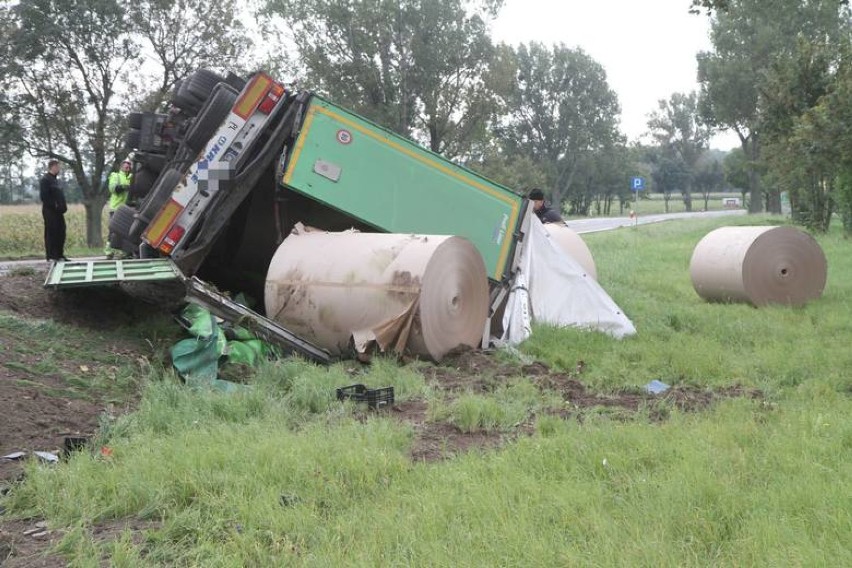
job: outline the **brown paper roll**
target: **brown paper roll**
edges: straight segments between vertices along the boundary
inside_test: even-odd
[[[827,265],[825,256],[820,246],[809,234],[789,226],[773,227],[725,227],[714,230],[704,237],[694,249],[690,264],[690,272],[693,285],[698,295],[709,301],[747,302],[757,306],[776,304],[799,306],[822,295],[827,277]]]
[[[461,345],[476,346],[481,341],[488,308],[488,283],[484,260],[471,242],[459,237],[386,234],[309,232],[289,236],[280,246],[273,258],[267,275],[265,301],[267,316],[337,355],[348,355],[353,340],[357,350],[364,351],[374,342],[383,351],[404,352],[439,360],[450,350]]]
[[[596,266],[593,257],[588,247],[579,234],[578,234],[566,225],[559,223],[550,223],[544,225],[545,229],[555,243],[565,252],[580,264],[589,276],[597,281]]]

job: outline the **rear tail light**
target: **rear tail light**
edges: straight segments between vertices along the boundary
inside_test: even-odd
[[[257,111],[267,114],[271,113],[275,106],[279,101],[284,92],[284,88],[277,84],[273,84],[266,96],[259,106]]]
[[[165,254],[170,254],[185,233],[185,228],[176,224],[170,230],[159,247],[159,250]]]

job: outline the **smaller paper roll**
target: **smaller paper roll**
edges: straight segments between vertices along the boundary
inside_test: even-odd
[[[558,223],[548,223],[543,226],[550,237],[559,247],[576,261],[586,272],[592,279],[597,280],[596,266],[592,255],[588,247],[579,234],[564,224]]]
[[[746,302],[758,306],[773,304],[800,306],[822,295],[827,280],[827,262],[821,247],[809,234],[789,226],[772,227],[725,227],[714,230],[703,238],[694,249],[690,264],[690,273],[693,285],[699,296],[709,301],[732,302]]]

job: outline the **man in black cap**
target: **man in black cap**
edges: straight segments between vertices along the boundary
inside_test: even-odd
[[[547,205],[545,203],[543,190],[536,188],[530,191],[528,195],[528,199],[533,202],[533,206],[534,212],[538,217],[541,222],[545,224],[550,223],[559,223],[564,222],[562,218],[556,210],[552,209]]]

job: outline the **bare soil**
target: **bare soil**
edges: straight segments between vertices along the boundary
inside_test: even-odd
[[[671,405],[687,412],[704,410],[719,398],[740,397],[763,398],[759,391],[737,387],[718,390],[709,390],[686,386],[675,386],[660,396],[640,391],[604,393],[591,391],[580,380],[586,363],[579,361],[571,373],[553,370],[538,362],[526,365],[503,363],[487,352],[462,349],[446,358],[441,364],[419,367],[428,384],[442,392],[447,401],[465,392],[488,393],[512,377],[526,377],[543,390],[558,392],[566,406],[552,413],[566,419],[583,420],[584,414],[593,408],[614,409],[617,415],[632,420],[643,408],[651,421],[664,420]],[[29,371],[38,361],[39,355],[27,354],[19,339],[0,329],[0,456],[13,452],[51,451],[61,455],[66,437],[90,437],[94,435],[101,415],[127,412],[134,407],[136,400],[128,400],[119,408],[98,398],[73,396],[60,376],[34,375]],[[54,291],[43,288],[44,272],[0,276],[0,311],[31,320],[51,320],[82,328],[108,330],[129,325],[152,312],[150,306],[116,288],[88,288],[66,291]],[[489,450],[534,431],[533,417],[509,432],[485,431],[465,432],[448,423],[429,420],[426,400],[411,400],[396,405],[388,411],[392,417],[412,425],[416,435],[410,457],[417,462],[443,460],[471,450]],[[48,530],[33,520],[0,520],[0,566],[65,566],[62,558],[43,554],[62,537],[58,532]],[[21,461],[0,460],[0,491],[4,491],[23,476]],[[146,349],[143,337],[137,342],[118,339],[105,347],[125,357],[139,357]],[[125,524],[140,534],[149,528],[130,521],[121,521],[109,526],[95,527],[92,534],[97,538],[107,539],[120,533]],[[78,372],[95,364],[91,360],[61,361],[61,369]]]

